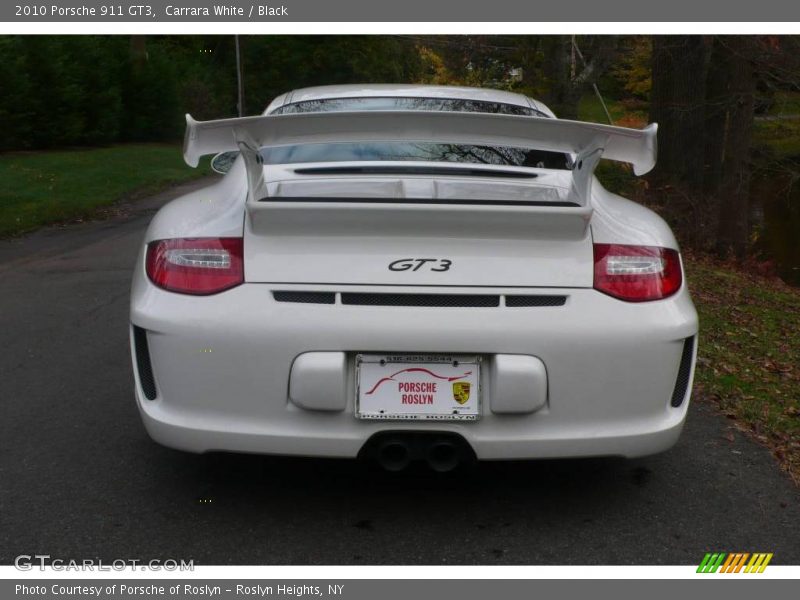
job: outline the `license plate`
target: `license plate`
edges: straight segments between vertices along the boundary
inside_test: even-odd
[[[362,419],[416,420],[478,420],[480,413],[480,357],[460,355],[360,354],[356,356],[356,372],[357,390],[356,417]]]

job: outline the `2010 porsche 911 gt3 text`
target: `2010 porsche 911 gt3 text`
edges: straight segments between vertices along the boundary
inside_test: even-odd
[[[131,305],[131,340],[137,402],[148,433],[159,443],[192,452],[225,451],[340,457],[375,454],[388,468],[401,468],[414,458],[425,458],[443,471],[468,454],[482,460],[611,455],[634,457],[666,450],[677,441],[686,416],[696,355],[697,316],[685,284],[677,242],[667,225],[649,209],[605,191],[592,174],[600,158],[630,163],[639,175],[655,164],[656,125],[640,130],[556,119],[544,105],[518,94],[484,89],[387,85],[313,87],[281,95],[260,116],[199,122],[188,116],[184,158],[195,167],[201,156],[220,153],[214,164],[230,163],[226,174],[215,184],[172,201],[158,212],[147,231],[134,275]]]

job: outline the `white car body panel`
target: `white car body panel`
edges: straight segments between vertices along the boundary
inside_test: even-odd
[[[462,436],[480,460],[611,455],[636,457],[666,450],[678,440],[689,402],[689,392],[678,407],[670,405],[686,339],[697,337],[698,321],[685,281],[677,293],[661,301],[626,303],[592,289],[594,243],[634,244],[679,249],[670,228],[650,210],[606,191],[590,174],[589,197],[575,207],[492,205],[492,200],[515,199],[557,202],[576,199],[573,171],[534,169],[540,177],[526,181],[460,176],[304,176],[291,165],[270,165],[262,170],[265,203],[249,194],[246,163],[241,157],[217,184],[177,199],[160,210],[148,228],[132,281],[131,325],[145,331],[158,396],[151,400],[144,397],[133,343],[137,404],[148,432],[159,443],[193,452],[226,451],[355,458],[372,435],[387,431],[446,431]],[[477,422],[364,421],[355,418],[357,354],[382,352],[481,355],[482,415]],[[146,244],[155,240],[195,237],[244,237],[245,284],[211,296],[190,296],[162,290],[150,281],[144,269]],[[311,99],[376,96],[457,97],[527,105],[551,115],[546,107],[521,95],[491,90],[418,86],[333,86],[289,92],[273,101],[267,112],[289,103]],[[343,293],[492,294],[502,298],[497,307],[356,306],[343,303]],[[390,261],[415,256],[447,258],[454,266],[446,272],[387,270]],[[274,291],[333,292],[332,305],[276,301]],[[521,294],[565,296],[562,306],[509,307],[505,297]],[[637,138],[642,169],[654,160],[655,128]],[[454,198],[487,200],[481,205],[426,204],[421,201]],[[554,147],[580,155],[587,147],[572,140],[551,141]],[[369,204],[345,201],[354,198],[392,199],[398,202]],[[688,390],[691,386],[697,344],[693,342]],[[609,146],[589,140],[591,151]],[[548,132],[572,130],[544,125]],[[234,136],[220,151],[238,144]]]
[[[270,201],[248,202],[245,223],[245,258],[248,282],[371,284],[376,285],[498,286],[502,285],[583,287],[592,285],[592,244],[588,224],[593,210],[588,207],[540,207],[495,205],[490,202],[478,205],[431,204],[430,200],[453,194],[461,199],[492,195],[510,197],[547,193],[568,195],[568,188],[548,187],[533,187],[475,178],[450,178],[408,177],[400,179],[369,177],[293,180],[294,186]],[[446,273],[426,270],[397,272],[386,269],[389,262],[405,256],[445,257],[453,263]],[[359,197],[401,199],[405,202],[389,204],[357,203],[348,200]],[[318,193],[340,199],[336,202],[315,202]],[[296,195],[300,198],[288,202],[281,199]],[[569,181],[568,171],[560,179]]]
[[[531,106],[532,102],[538,105],[533,108],[548,113],[549,109],[541,109],[541,105],[521,94],[502,90],[456,86],[446,86],[403,84],[346,84],[344,85],[316,86],[292,91],[273,101],[265,112],[267,114],[279,106],[305,101],[335,98],[390,97],[420,97],[452,99],[479,100],[489,102],[497,102],[522,106]]]

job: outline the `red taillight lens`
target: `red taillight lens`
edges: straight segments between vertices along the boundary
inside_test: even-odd
[[[170,239],[151,242],[147,247],[146,270],[148,276],[154,284],[164,289],[175,292],[198,295],[210,295],[237,286],[243,282],[243,240],[239,238],[197,238],[195,239]]]
[[[651,246],[637,246],[613,244],[594,244],[594,288],[611,296],[630,302],[639,302],[663,299],[677,292],[683,282],[679,255],[676,250]]]

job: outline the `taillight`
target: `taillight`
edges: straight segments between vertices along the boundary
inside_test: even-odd
[[[611,296],[630,302],[639,302],[663,299],[677,292],[682,282],[682,276],[679,255],[676,250],[651,246],[638,246],[614,244],[594,244],[594,288]]]
[[[197,295],[210,295],[237,286],[243,282],[243,240],[239,238],[192,238],[187,239],[172,239],[153,241],[147,246],[146,265],[147,275],[154,284],[169,291]]]

